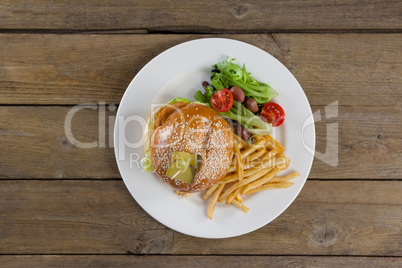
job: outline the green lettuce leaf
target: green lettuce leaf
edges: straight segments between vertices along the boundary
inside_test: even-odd
[[[234,86],[239,86],[244,92],[246,97],[251,97],[255,99],[259,105],[262,105],[279,95],[272,87],[267,84],[258,81],[252,77],[250,73],[246,71],[245,64],[241,67],[237,64],[233,63],[234,59],[229,60],[225,59],[223,62],[215,64],[213,67],[218,71],[212,72],[213,77],[211,83],[217,91],[223,88],[228,88]]]

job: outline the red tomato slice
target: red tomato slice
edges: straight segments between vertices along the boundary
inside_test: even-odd
[[[268,102],[263,106],[259,116],[264,121],[268,123],[272,123],[272,127],[277,127],[281,125],[284,121],[285,117],[285,115],[284,111],[281,106],[276,103],[272,102]]]
[[[219,112],[225,112],[229,110],[233,105],[233,95],[231,91],[228,89],[224,88],[220,90],[213,94],[210,101],[212,108]]]

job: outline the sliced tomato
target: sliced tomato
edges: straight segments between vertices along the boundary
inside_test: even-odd
[[[259,116],[264,121],[268,123],[272,123],[272,127],[277,127],[281,125],[284,121],[285,117],[285,115],[284,111],[282,107],[276,103],[272,102],[268,102],[263,106]]]
[[[224,88],[220,90],[213,94],[210,101],[212,108],[219,112],[225,112],[229,110],[233,105],[233,95],[231,91],[228,89]]]

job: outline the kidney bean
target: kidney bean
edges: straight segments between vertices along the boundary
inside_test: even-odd
[[[229,122],[228,122],[232,130],[233,131],[235,131],[236,130],[238,125],[239,125],[238,121],[229,119],[231,121]]]
[[[246,141],[250,141],[248,140],[252,137],[252,133],[251,133],[237,121],[236,120],[226,119],[228,122],[233,132]]]
[[[238,128],[238,132],[240,137],[244,139],[246,141],[250,141],[248,140],[252,137],[252,133],[250,133],[246,128],[241,125]]]
[[[259,108],[257,103],[255,99],[253,98],[249,98],[245,103],[245,107],[251,111],[251,112],[255,113],[259,111]]]
[[[243,90],[239,87],[237,86],[233,86],[230,90],[232,93],[235,100],[239,102],[243,102],[245,99],[245,94]]]

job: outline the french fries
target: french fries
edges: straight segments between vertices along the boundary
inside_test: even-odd
[[[243,175],[244,177],[243,170],[243,165],[241,156],[241,152],[239,147],[236,141],[234,141],[234,149],[236,162],[238,177],[240,181],[243,180]]]
[[[212,219],[213,212],[218,199],[225,185],[224,184],[220,184],[222,185],[219,185],[215,192],[213,194],[207,210],[207,214],[210,219]]]
[[[247,191],[243,194],[249,194],[258,192],[263,191],[270,189],[287,188],[293,185],[293,183],[291,182],[281,182],[277,183],[271,183],[260,186],[257,187]]]
[[[276,176],[279,172],[287,169],[289,165],[290,159],[283,154],[285,148],[277,141],[269,135],[259,136],[255,137],[256,142],[250,145],[235,134],[233,134],[235,156],[231,164],[225,177],[215,184],[208,188],[202,198],[205,200],[210,199],[207,211],[208,218],[212,219],[213,213],[217,203],[231,204],[246,213],[250,209],[244,205],[242,195],[247,195],[271,189],[277,189],[288,188],[294,184],[289,181],[299,176],[299,172],[296,171],[284,176]]]
[[[241,159],[243,159],[258,149],[264,148],[264,145],[267,141],[264,139],[262,139],[253,144],[254,145],[250,147],[245,150],[241,153]]]
[[[175,193],[178,195],[184,195],[186,198],[192,195],[194,193],[187,193],[176,190]]]
[[[300,174],[300,173],[296,171],[292,173],[282,177],[275,177],[269,181],[272,183],[275,182],[288,182],[288,181],[293,179],[299,176]]]
[[[221,202],[227,198],[233,191],[255,180],[269,172],[269,170],[263,169],[261,169],[255,174],[241,181],[239,181],[233,184],[219,197],[218,201]]]
[[[249,208],[246,207],[243,203],[236,200],[234,200],[230,203],[232,204],[243,211],[243,212],[247,213],[249,209]]]
[[[264,148],[260,150],[243,159],[242,161],[245,162],[253,162],[253,161],[258,159],[263,155],[268,151]]]
[[[266,174],[266,175],[259,179],[254,181],[243,187],[242,191],[241,189],[241,194],[243,194],[248,191],[252,189],[260,186],[268,182],[278,173],[280,169],[277,167],[276,167]]]
[[[211,194],[212,196],[212,194],[216,189],[219,185],[217,184],[212,185],[209,189],[208,187],[208,189],[204,196],[203,197],[204,200],[207,200],[208,199]]]
[[[234,138],[234,142],[238,142],[239,146],[241,145],[241,149],[242,148],[246,149],[249,148],[249,144],[244,140],[240,137],[239,136],[232,132],[233,138]]]

